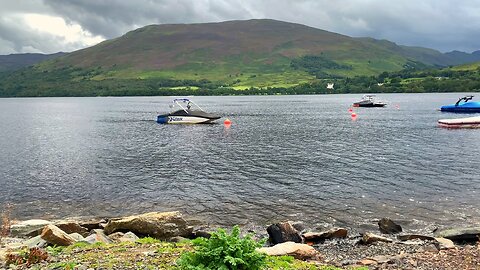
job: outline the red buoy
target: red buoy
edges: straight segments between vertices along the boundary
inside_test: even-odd
[[[231,120],[229,120],[228,118],[224,120],[224,125],[231,125],[232,124]]]
[[[356,121],[357,119],[357,114],[354,112],[352,112],[351,115],[351,119],[352,121]]]

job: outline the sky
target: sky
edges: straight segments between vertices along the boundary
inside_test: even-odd
[[[120,36],[129,31],[151,24],[198,23],[267,18],[303,24],[313,27],[354,37],[370,37],[392,41],[398,44],[431,48],[444,52],[455,50],[470,52],[480,49],[480,0],[0,0],[0,55],[15,53],[43,53],[68,52],[92,46],[104,40]]]

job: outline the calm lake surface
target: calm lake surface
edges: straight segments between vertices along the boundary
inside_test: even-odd
[[[154,122],[158,113],[168,111],[172,97],[136,97],[0,99],[0,203],[14,203],[14,216],[20,218],[60,218],[76,216],[114,216],[153,211],[179,210],[188,216],[219,225],[246,224],[264,225],[286,219],[301,221],[314,227],[331,225],[357,227],[375,224],[374,220],[386,216],[400,221],[409,228],[429,228],[439,225],[476,224],[480,223],[480,130],[450,130],[437,127],[437,119],[473,116],[442,113],[436,110],[442,105],[454,103],[462,94],[384,94],[377,97],[390,103],[387,108],[356,108],[357,120],[352,120],[347,110],[362,95],[195,97],[194,101],[208,111],[226,116],[214,125],[161,125]],[[228,128],[222,124],[227,116],[234,123]]]

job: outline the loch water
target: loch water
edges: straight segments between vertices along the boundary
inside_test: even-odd
[[[312,227],[335,226],[361,227],[373,224],[377,218],[388,217],[402,222],[411,228],[428,228],[480,222],[480,129],[449,130],[437,127],[437,119],[470,116],[438,112],[439,106],[454,103],[462,94],[457,93],[437,94],[382,94],[377,97],[390,103],[386,108],[356,108],[357,117],[352,119],[347,108],[362,95],[259,96],[192,97],[204,110],[225,116],[215,125],[162,125],[155,122],[157,114],[167,112],[173,97],[18,98],[0,99],[0,204],[12,203],[15,218],[59,218],[79,216],[109,217],[154,211],[179,210],[187,216],[217,225],[250,224],[263,225],[282,220],[301,221]],[[232,122],[231,126],[223,126],[223,120],[228,117]]]

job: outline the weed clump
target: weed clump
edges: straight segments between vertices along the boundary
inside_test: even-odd
[[[207,269],[236,270],[258,270],[263,268],[266,264],[266,255],[256,251],[256,248],[261,247],[263,243],[254,241],[249,234],[241,239],[240,234],[240,230],[238,226],[234,226],[230,235],[224,229],[219,229],[211,235],[209,239],[200,237],[192,241],[194,252],[185,252],[177,262],[181,269],[194,269],[198,270]]]
[[[48,253],[45,250],[35,247],[28,250],[23,251],[18,254],[7,254],[6,260],[6,264],[8,265],[12,264],[17,265],[21,265],[25,264],[28,267],[35,264],[39,263],[43,261],[46,261],[49,257]]]
[[[2,239],[10,235],[11,225],[11,214],[13,206],[10,204],[6,204],[3,211],[1,215],[0,237],[0,244],[2,240]]]

